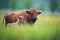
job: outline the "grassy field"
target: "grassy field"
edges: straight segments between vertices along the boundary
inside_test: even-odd
[[[25,25],[21,24],[20,26],[16,24],[17,25],[13,25],[6,27],[4,25],[3,23],[2,25],[3,15],[0,15],[0,40],[60,40],[60,15],[53,15],[53,16],[50,14],[45,14],[38,16],[38,20],[35,22],[36,23],[32,25],[26,24]]]

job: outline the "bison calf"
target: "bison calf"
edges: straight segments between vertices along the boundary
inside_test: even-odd
[[[32,8],[32,9],[27,10],[23,10],[19,12],[10,12],[4,16],[5,21],[5,25],[7,25],[9,23],[14,23],[18,21],[19,22],[22,23],[25,21],[26,22],[29,23],[35,23],[37,19],[37,15],[41,14],[42,12],[38,10]],[[17,20],[19,19],[20,21]],[[24,20],[24,21],[23,21],[23,20]]]

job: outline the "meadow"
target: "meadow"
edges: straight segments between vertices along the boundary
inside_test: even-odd
[[[38,20],[35,22],[36,23],[32,25],[28,24],[27,23],[23,25],[24,24],[18,25],[18,24],[5,27],[3,23],[2,25],[3,16],[5,16],[1,14],[0,17],[0,40],[60,40],[60,14],[53,14],[55,15],[47,14],[43,14],[38,16]]]

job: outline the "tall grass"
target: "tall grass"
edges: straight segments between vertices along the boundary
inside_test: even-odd
[[[2,24],[3,15],[0,15],[0,40],[60,40],[60,16],[53,15],[55,16],[47,15],[42,15],[38,16],[38,20],[34,23],[36,24],[31,25],[27,24],[23,25],[24,24],[18,25],[18,24],[5,27],[4,24]]]

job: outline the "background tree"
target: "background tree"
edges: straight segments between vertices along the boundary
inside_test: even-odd
[[[56,0],[50,0],[50,9],[53,14],[57,9],[58,7],[58,1]]]
[[[44,10],[44,4],[40,4],[39,6],[39,10],[45,11]]]
[[[9,0],[9,8],[13,9],[12,10],[12,11],[15,10],[16,5],[16,1],[18,0]]]
[[[8,9],[9,7],[8,8],[9,4],[9,0],[0,0],[0,9]]]
[[[33,0],[24,0],[23,3],[24,8],[29,9],[33,6]]]
[[[0,0],[0,10],[2,6],[2,0]]]

